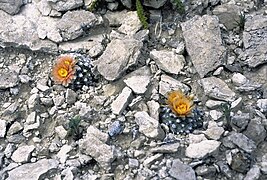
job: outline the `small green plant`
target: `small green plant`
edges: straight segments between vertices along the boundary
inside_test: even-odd
[[[81,117],[76,116],[78,117],[71,118],[68,125],[69,127],[68,131],[68,135],[69,137],[73,137],[74,140],[78,140],[82,138],[83,134],[82,136],[83,129],[80,126],[81,119],[79,118]]]
[[[143,7],[140,1],[141,0],[136,0],[136,6],[137,14],[139,18],[139,19],[141,22],[144,28],[147,29],[148,27],[147,17],[145,15]]]
[[[177,9],[180,14],[185,14],[185,7],[181,0],[174,0],[174,4],[175,4]]]
[[[246,17],[244,13],[245,12],[241,12],[239,16],[239,18],[240,19],[236,20],[235,21],[238,26],[240,31],[244,31],[245,21],[246,23]]]
[[[95,11],[99,3],[99,0],[93,0],[92,2],[88,7],[88,11],[92,12]]]

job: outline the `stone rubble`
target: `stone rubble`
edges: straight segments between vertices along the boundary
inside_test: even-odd
[[[266,22],[267,1],[217,0],[195,0],[187,1],[159,0],[149,0],[141,1],[148,24],[148,29],[144,28],[137,12],[135,1],[129,0],[104,0],[99,3],[93,0],[0,0],[0,124],[0,179],[62,179],[66,180],[81,179],[243,179],[267,179],[266,117],[267,109]],[[71,54],[78,61],[74,69],[86,75],[74,77],[84,82],[88,69],[81,69],[80,57],[90,58],[90,85],[76,89],[74,85],[66,87],[55,83],[51,71],[55,64],[55,60],[62,54]],[[192,98],[194,113],[186,115],[186,126],[195,120],[196,112],[203,113],[203,125],[189,133],[185,132],[173,133],[176,123],[182,126],[184,117],[176,114],[172,108],[165,112],[169,91],[180,90]],[[162,118],[162,110],[167,117]]]

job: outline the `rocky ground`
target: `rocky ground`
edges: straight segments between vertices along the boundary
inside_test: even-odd
[[[0,0],[0,115],[0,178],[9,180],[58,179],[70,180],[87,179],[178,179],[182,180],[205,179],[243,179],[248,180],[267,179],[267,145],[266,141],[267,111],[267,0],[184,0],[185,14],[180,15],[173,3],[166,0],[144,1],[144,7],[149,23],[149,29],[144,29],[138,18],[134,1],[128,0],[115,1],[111,0],[102,1],[93,12],[87,10],[93,1],[87,0],[16,0],[10,1]],[[190,133],[174,133],[160,118],[159,113],[164,105],[168,92],[178,90],[194,95],[195,106],[204,113],[202,126]],[[90,60],[93,79],[91,84],[78,89],[55,84],[51,78],[51,71],[59,55],[70,54]]]

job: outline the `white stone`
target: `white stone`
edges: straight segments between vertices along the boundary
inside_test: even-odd
[[[146,92],[148,84],[150,83],[150,78],[151,80],[150,76],[134,76],[130,77],[124,80],[124,81],[128,87],[130,87],[133,91],[134,93],[138,94],[142,94]]]
[[[111,107],[113,113],[118,115],[122,113],[127,106],[132,95],[132,91],[129,87],[125,87],[117,98],[112,102]]]
[[[36,112],[32,112],[27,116],[26,123],[28,124],[32,124],[36,122],[36,118],[37,118]]]
[[[123,19],[122,24],[122,25],[117,29],[121,32],[128,35],[134,35],[142,26],[142,25],[137,15],[137,12],[135,11],[130,11],[128,12],[127,12]]]
[[[263,112],[267,112],[267,99],[259,99],[257,102],[257,107],[260,108],[261,111]]]
[[[215,140],[221,139],[220,138],[223,133],[224,133],[224,129],[223,127],[219,127],[216,122],[212,121],[210,121],[208,127],[209,128],[205,131],[204,132],[208,137],[209,138]]]
[[[189,134],[189,143],[191,144],[195,144],[205,140],[207,140],[207,139],[204,134],[194,135],[196,134]]]
[[[243,85],[248,82],[248,80],[245,76],[240,73],[234,73],[232,77],[232,81],[235,85],[239,86]]]
[[[7,124],[5,120],[1,120],[0,118],[0,138],[3,138],[5,136],[6,132],[6,126]]]
[[[215,120],[215,121],[220,119],[223,115],[223,113],[219,111],[215,110],[211,110],[209,113],[212,119]]]
[[[69,156],[68,153],[71,151],[72,147],[68,145],[63,145],[60,150],[57,154],[56,157],[60,160],[58,161],[62,164],[64,164]]]
[[[211,153],[215,152],[219,147],[221,143],[221,142],[213,140],[205,140],[198,143],[192,144],[191,144],[186,148],[186,152],[185,152],[187,157],[194,158],[202,158],[210,154]]]
[[[150,56],[152,60],[153,59],[159,67],[161,69],[168,73],[177,74],[183,69],[185,61],[184,57],[181,55],[176,54],[172,51],[160,50],[162,51],[153,50],[150,52]]]
[[[177,80],[169,76],[163,74],[160,79],[162,80],[159,83],[159,93],[164,96],[166,96],[168,92],[170,92],[172,90],[181,90],[185,92],[189,92],[190,88],[185,84],[184,84]]]
[[[11,159],[14,161],[18,163],[28,162],[30,158],[31,154],[35,148],[36,147],[32,145],[28,146],[27,145],[19,147],[18,148],[18,149],[12,154]]]
[[[139,127],[139,131],[149,138],[153,138],[160,139],[164,138],[164,132],[159,125],[159,122],[148,115],[148,113],[144,111],[139,112],[135,113],[134,118],[135,116],[135,121],[138,125]]]
[[[57,126],[56,128],[55,126],[55,131],[58,135],[60,138],[61,139],[65,139],[65,137],[66,137],[68,132],[67,132],[63,126]]]
[[[29,109],[33,109],[38,103],[39,98],[39,94],[34,94],[30,96],[28,100],[28,105]]]

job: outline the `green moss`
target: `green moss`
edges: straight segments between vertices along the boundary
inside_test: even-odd
[[[136,0],[136,8],[139,19],[141,22],[144,28],[147,29],[148,27],[147,17],[145,15],[143,7],[140,1],[141,0]]]
[[[174,4],[175,4],[177,9],[180,14],[185,14],[185,8],[184,4],[180,1],[182,0],[174,0]]]
[[[88,11],[92,12],[96,10],[99,3],[99,0],[94,0],[91,5],[88,6]]]
[[[78,117],[75,117],[71,119],[70,120],[68,125],[69,129],[68,130],[68,134],[67,134],[68,136],[74,138],[72,139],[77,140],[81,138],[82,138],[82,131],[83,131],[81,127],[80,128],[80,124],[81,120],[80,117],[76,116]]]

